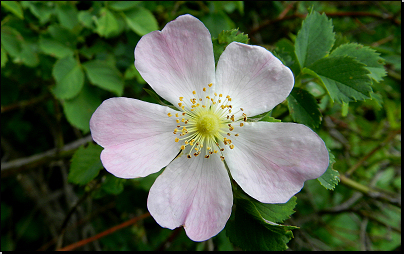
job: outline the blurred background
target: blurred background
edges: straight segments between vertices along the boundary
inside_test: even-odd
[[[197,243],[188,239],[183,229],[170,230],[161,228],[147,213],[146,202],[149,188],[158,174],[140,179],[124,180],[115,178],[102,169],[94,179],[84,184],[69,175],[73,155],[78,148],[91,142],[88,122],[95,109],[106,99],[117,95],[158,103],[144,88],[150,89],[134,67],[134,49],[141,36],[155,30],[161,30],[166,23],[187,12],[200,19],[216,38],[221,31],[237,28],[250,37],[250,44],[263,46],[274,51],[276,42],[283,38],[293,41],[310,7],[332,19],[338,44],[356,42],[377,50],[385,60],[387,75],[384,80],[372,85],[378,99],[351,103],[345,106],[327,101],[319,105],[324,119],[317,131],[335,157],[334,168],[341,174],[341,181],[334,191],[326,190],[315,180],[308,181],[297,197],[296,213],[284,224],[299,226],[288,245],[291,250],[401,250],[401,3],[397,1],[337,1],[333,2],[267,1],[146,1],[142,2],[118,1],[1,1],[1,250],[53,250],[67,247],[77,250],[239,250],[226,236],[226,229],[208,241]],[[292,121],[285,103],[274,108],[272,116],[285,121]],[[82,243],[74,248],[73,243]]]

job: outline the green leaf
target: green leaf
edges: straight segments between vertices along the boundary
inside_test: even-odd
[[[232,243],[247,251],[257,251],[259,250],[276,251],[286,250],[288,248],[286,244],[293,238],[293,234],[291,230],[297,228],[293,226],[286,226],[268,222],[260,222],[239,207],[236,208],[235,215],[235,219],[227,222],[226,229],[227,235]]]
[[[39,19],[40,23],[43,24],[49,21],[50,17],[55,13],[54,2],[48,1],[21,1],[21,5],[25,8],[29,8],[32,14]]]
[[[130,10],[123,12],[126,21],[130,29],[140,36],[142,36],[153,31],[158,30],[158,24],[156,19],[152,13],[149,10],[142,7],[137,7]]]
[[[91,83],[103,89],[110,91],[114,93],[118,96],[121,96],[123,92],[124,84],[121,73],[114,67],[110,66],[110,65],[103,61],[97,60],[93,60],[84,63],[83,66],[85,69],[88,77]]]
[[[349,56],[353,57],[360,62],[366,65],[366,69],[370,72],[368,75],[377,82],[380,82],[386,74],[385,68],[383,67],[384,63],[384,59],[379,56],[381,55],[374,50],[366,46],[361,45],[356,43],[348,43],[340,46],[330,53],[330,57],[341,56]]]
[[[69,2],[65,3],[55,2],[56,6],[56,13],[60,23],[62,26],[70,30],[71,30],[78,24],[78,20],[77,16],[78,12],[74,5]]]
[[[11,12],[19,18],[24,20],[23,11],[19,2],[15,1],[1,1],[1,6],[2,6],[6,9]]]
[[[215,12],[211,12],[206,15],[202,16],[200,19],[208,29],[212,37],[218,37],[220,33],[224,30],[230,30],[235,28],[236,27],[234,23],[225,12],[221,11],[217,11]]]
[[[294,195],[288,202],[281,204],[272,204],[262,203],[250,197],[246,194],[239,191],[235,194],[236,200],[236,204],[248,213],[260,221],[281,222],[289,218],[291,214],[295,213],[294,209],[296,205],[296,198]]]
[[[305,20],[303,21],[302,26],[296,37],[295,46],[295,50],[297,58],[301,67],[301,69],[312,64],[327,55],[331,49],[333,44],[335,40],[335,35],[333,31],[332,21],[328,19],[324,13],[321,15],[317,12],[312,11],[311,13],[307,15]]]
[[[300,72],[300,66],[296,55],[294,46],[292,42],[285,38],[283,38],[276,43],[276,48],[273,53],[276,57],[280,56],[283,60],[283,64],[287,66],[291,69],[294,74],[294,76],[297,76]]]
[[[270,114],[268,111],[268,114],[261,118],[260,121],[271,122],[281,122],[281,120],[275,118],[269,115]]]
[[[294,121],[301,123],[308,126],[313,129],[318,128],[321,122],[321,112],[319,111],[319,107],[316,100],[310,93],[305,90],[300,88],[294,87],[287,99],[289,111]]]
[[[109,1],[108,4],[109,7],[114,10],[119,11],[123,11],[131,9],[137,6],[142,2],[138,1]]]
[[[124,187],[123,184],[125,180],[125,179],[118,178],[113,175],[109,174],[110,175],[106,175],[106,178],[101,187],[104,191],[110,194],[118,195],[119,194],[123,191]]]
[[[93,29],[95,28],[94,25],[92,16],[90,12],[88,11],[79,11],[78,14],[78,20],[83,26],[88,28]]]
[[[352,101],[369,99],[372,91],[370,77],[368,76],[369,72],[365,67],[365,65],[359,62],[352,57],[346,56],[338,56],[336,57],[329,57],[321,59],[313,64],[310,68],[312,72],[307,69],[301,71],[311,74],[315,73],[321,80],[325,86],[332,100],[342,103]]]
[[[21,42],[22,44],[23,39],[21,35],[18,31],[13,28],[6,26],[2,26],[1,29],[1,45],[7,52],[9,54],[13,57],[18,57],[22,50]]]
[[[74,52],[73,50],[62,43],[53,39],[49,38],[44,38],[46,37],[42,36],[39,39],[39,46],[40,48],[44,53],[57,58],[63,58],[67,56],[71,56],[75,53]]]
[[[318,178],[317,179],[323,187],[327,188],[325,189],[333,190],[340,180],[339,177],[339,172],[333,169],[333,165],[335,162],[335,158],[334,156],[328,148],[329,158],[329,165],[327,169],[323,175]]]
[[[3,68],[6,64],[8,60],[7,56],[7,52],[6,51],[3,47],[2,45],[1,47],[1,68]]]
[[[52,71],[53,76],[56,81],[56,86],[52,90],[53,94],[60,99],[70,99],[76,96],[81,90],[84,84],[84,74],[79,63],[71,56],[66,57],[58,60],[55,64]]]
[[[215,63],[216,65],[218,61],[220,57],[220,56],[228,45],[232,42],[234,41],[247,44],[249,40],[248,35],[247,35],[243,33],[238,33],[238,29],[234,29],[230,30],[226,30],[221,32],[218,36],[218,38],[213,38],[212,40],[214,53]]]
[[[118,30],[119,26],[118,22],[113,13],[106,8],[101,8],[100,13],[101,17],[98,19],[96,21],[97,28],[96,31],[100,36],[107,37],[115,31]]]
[[[72,99],[66,100],[63,101],[63,107],[66,117],[70,124],[78,128],[86,133],[90,130],[89,126],[89,122],[93,113],[101,103],[101,101],[95,94],[92,88],[86,85],[84,85],[82,89],[78,95]]]
[[[22,49],[22,51],[21,51],[18,59],[22,61],[25,65],[30,67],[34,67],[38,66],[39,62],[39,58],[37,52],[37,47],[35,43],[31,43],[26,41],[22,41],[21,43]]]
[[[82,146],[78,148],[72,157],[71,161],[70,170],[68,176],[68,181],[75,184],[84,185],[91,181],[98,175],[103,166],[100,159],[100,154],[103,149],[102,147],[91,143],[89,143],[87,147]]]

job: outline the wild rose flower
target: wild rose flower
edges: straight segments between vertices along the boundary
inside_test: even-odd
[[[261,47],[234,42],[228,45],[218,61],[216,72],[211,36],[204,24],[191,15],[183,15],[166,25],[162,31],[154,31],[142,37],[135,48],[135,66],[144,79],[160,96],[174,105],[178,110],[129,98],[112,98],[103,102],[92,116],[90,123],[92,137],[103,148],[101,159],[105,169],[119,178],[131,178],[144,177],[166,167],[150,189],[147,205],[152,217],[163,227],[173,229],[183,225],[189,238],[195,241],[204,241],[219,233],[224,227],[231,213],[233,197],[230,178],[225,166],[225,162],[232,177],[247,194],[263,203],[285,203],[303,187],[304,181],[317,178],[323,174],[328,166],[328,152],[323,142],[316,133],[304,125],[293,123],[249,122],[249,117],[269,111],[286,99],[295,84],[292,72],[267,50]]]

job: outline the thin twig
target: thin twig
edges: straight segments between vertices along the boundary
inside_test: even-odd
[[[54,159],[59,158],[71,156],[78,147],[91,141],[92,139],[91,134],[85,137],[63,146],[59,151],[56,147],[43,153],[34,155],[28,157],[22,158],[17,159],[12,161],[1,163],[1,178],[10,176],[15,174],[24,170],[30,169]]]
[[[397,135],[401,133],[401,129],[399,129],[392,132],[380,143],[372,150],[358,161],[357,163],[345,172],[345,175],[348,177],[356,170],[367,160],[376,152],[387,144]]]
[[[345,185],[366,195],[372,198],[387,202],[391,204],[396,206],[401,207],[401,198],[397,197],[392,197],[384,193],[378,191],[374,189],[357,182],[349,178],[342,174],[340,174],[340,182]]]
[[[1,113],[5,113],[5,112],[13,110],[19,108],[21,108],[38,103],[47,99],[51,97],[51,94],[46,94],[39,97],[33,98],[29,100],[21,101],[10,105],[2,106],[1,107]]]
[[[57,250],[58,251],[70,251],[82,246],[99,239],[105,236],[113,233],[116,231],[136,223],[138,221],[146,218],[150,216],[149,212],[146,213],[141,215],[137,217],[133,218],[118,225],[108,229],[94,236],[69,245]]]
[[[401,25],[401,21],[396,19],[394,15],[388,15],[379,14],[371,12],[323,12],[329,17],[346,17],[344,16],[358,17],[362,16],[363,17],[372,17],[385,20],[389,20],[395,24],[396,25]],[[307,14],[302,14],[297,13],[287,16],[283,16],[283,17],[279,15],[277,18],[270,20],[266,20],[262,22],[260,26],[254,28],[248,33],[250,36],[256,33],[262,29],[268,26],[278,22],[297,18],[301,18],[301,19],[305,18]]]

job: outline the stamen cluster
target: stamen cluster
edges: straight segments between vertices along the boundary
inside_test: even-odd
[[[184,151],[186,148],[188,152],[187,157],[192,159],[192,151],[195,157],[201,154],[202,148],[205,148],[205,158],[209,158],[210,155],[220,153],[220,158],[224,160],[223,152],[224,148],[219,145],[218,141],[222,140],[224,145],[228,145],[230,149],[234,149],[234,145],[229,137],[239,137],[238,133],[233,134],[230,132],[234,131],[234,124],[239,124],[241,128],[247,120],[247,116],[244,112],[237,120],[235,117],[239,112],[244,111],[242,107],[236,112],[232,112],[233,108],[231,104],[232,98],[228,95],[224,98],[222,94],[213,93],[209,90],[213,85],[209,83],[208,88],[203,87],[202,91],[207,94],[201,98],[190,98],[189,102],[184,100],[184,97],[179,97],[178,107],[182,112],[175,113],[175,121],[178,124],[174,130],[173,135],[180,135],[173,140],[176,142],[184,141],[180,148]],[[168,118],[174,115],[168,112]],[[193,91],[192,93],[194,97],[197,93]],[[187,147],[190,147],[188,151]]]

